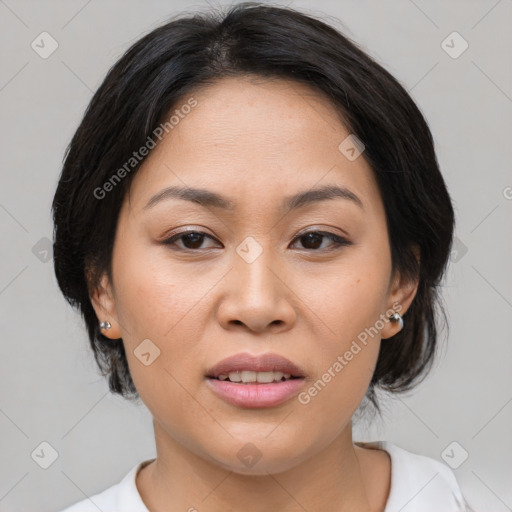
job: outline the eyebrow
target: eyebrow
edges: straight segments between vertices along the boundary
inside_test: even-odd
[[[211,207],[226,210],[235,210],[235,203],[227,198],[217,193],[205,189],[175,186],[171,186],[162,190],[153,196],[142,209],[147,210],[153,207],[162,201],[172,199],[179,199],[192,202],[204,207]],[[364,210],[363,204],[360,198],[346,187],[341,187],[334,185],[327,185],[300,192],[285,198],[280,210],[285,214],[295,209],[317,202],[339,198],[351,201],[359,207]]]

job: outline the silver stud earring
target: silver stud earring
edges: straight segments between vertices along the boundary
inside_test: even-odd
[[[111,328],[111,324],[107,321],[104,321],[100,323],[99,326],[101,330],[107,330]]]
[[[395,312],[394,314],[389,317],[389,320],[393,322],[398,322],[399,324],[400,330],[402,330],[404,325],[403,319],[401,315],[399,313]]]

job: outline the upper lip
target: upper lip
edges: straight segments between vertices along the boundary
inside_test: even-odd
[[[245,370],[258,372],[271,371],[280,371],[284,373],[288,373],[295,377],[305,377],[305,372],[297,365],[286,358],[275,353],[267,353],[255,356],[249,353],[239,353],[224,359],[217,363],[207,371],[207,377],[217,378],[222,374],[228,374],[232,372]]]

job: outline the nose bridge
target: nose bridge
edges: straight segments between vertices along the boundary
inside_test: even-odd
[[[272,296],[279,287],[276,282],[278,279],[275,267],[276,260],[269,243],[260,238],[259,240],[250,236],[244,239],[236,249],[236,253],[234,265],[234,269],[240,284],[239,290],[243,293],[247,293],[253,300],[257,302],[259,298],[266,300],[272,299]]]

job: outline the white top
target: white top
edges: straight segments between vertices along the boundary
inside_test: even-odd
[[[374,448],[385,450],[391,457],[391,482],[390,491],[384,512],[469,512],[470,508],[465,501],[452,471],[448,466],[441,462],[428,457],[409,452],[388,441],[377,441],[365,443],[361,442],[354,443],[367,448]],[[153,459],[136,464],[120,482],[103,491],[73,505],[60,512],[96,512],[100,510],[104,512],[150,512],[142,500],[136,485],[136,475],[139,469],[153,460]]]

